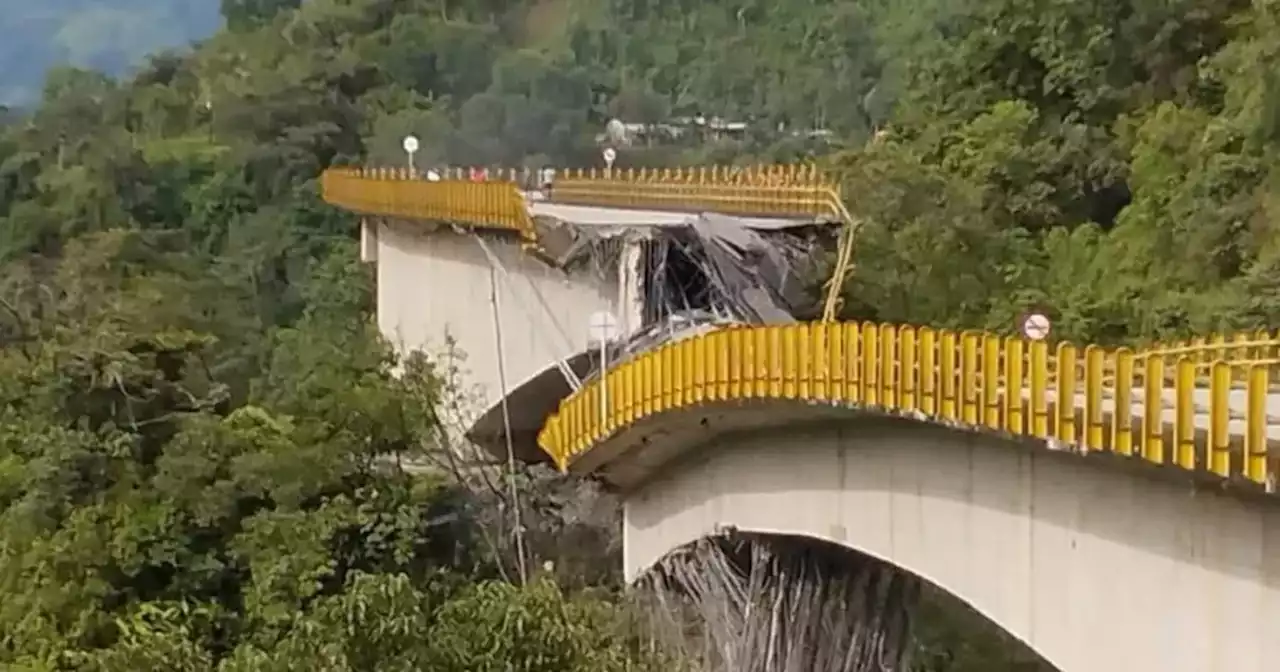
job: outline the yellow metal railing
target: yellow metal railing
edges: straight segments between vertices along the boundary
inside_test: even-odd
[[[693,211],[713,211],[727,214],[841,221],[844,213],[836,186],[811,165],[767,165],[739,167],[717,166],[682,169],[556,170],[553,185],[545,194],[547,202],[598,207]],[[444,168],[435,171],[442,179],[431,182],[402,168],[345,168],[327,170],[321,178],[325,201],[356,212],[395,217],[437,219],[487,228],[513,229],[531,238],[533,229],[519,187],[538,188],[538,172],[526,169],[488,169],[474,172],[484,178],[472,180],[472,169]]]
[[[557,203],[608,207],[710,211],[734,215],[841,221],[841,201],[837,186],[811,165],[764,165],[760,166],[712,166],[676,169],[571,170],[557,175],[548,200]]]
[[[1185,357],[1193,363],[1198,387],[1208,385],[1213,363],[1221,361],[1229,363],[1233,384],[1243,384],[1247,379],[1247,369],[1254,364],[1269,367],[1273,374],[1280,373],[1280,337],[1267,329],[1229,334],[1216,334],[1178,342],[1160,343],[1135,350],[1140,355],[1159,355],[1170,361]],[[1280,375],[1272,375],[1271,384],[1275,388],[1280,382]]]
[[[833,181],[814,164],[756,164],[752,165],[713,165],[669,168],[549,168],[555,180],[590,181],[619,181],[634,184],[661,184],[687,183],[746,186],[776,185],[833,187]],[[443,166],[426,169],[444,180],[461,180],[480,179],[488,181],[510,181],[535,187],[547,169],[492,167]],[[392,168],[400,173],[405,169]]]
[[[1215,334],[1172,343],[1160,343],[1143,349],[1143,352],[1160,354],[1173,357],[1188,356],[1201,363],[1206,363],[1217,359],[1236,360],[1268,360],[1280,357],[1280,338],[1268,330],[1258,330],[1223,334]]]
[[[837,405],[924,416],[937,422],[1058,442],[1093,451],[1106,451],[1164,465],[1271,486],[1276,467],[1269,461],[1267,404],[1272,363],[1267,361],[1209,362],[1207,388],[1198,388],[1195,352],[1173,355],[1061,343],[1055,346],[992,334],[866,323],[811,323],[779,326],[730,328],[661,347],[611,368],[602,383],[597,380],[566,399],[540,432],[539,444],[563,468],[610,435],[646,417],[706,404],[774,400]],[[1244,390],[1232,392],[1237,368]],[[1243,429],[1232,430],[1232,423],[1243,420]],[[1244,399],[1233,408],[1232,394]]]
[[[668,168],[627,168],[609,169],[603,168],[569,169],[557,172],[557,179],[578,180],[616,180],[632,183],[690,183],[716,185],[783,185],[832,187],[832,181],[814,164],[757,164],[753,165],[712,165]]]
[[[517,232],[528,241],[536,240],[536,234],[523,197],[515,184],[507,181],[464,181],[460,180],[428,181],[411,176],[408,171],[393,169],[329,169],[321,177],[323,198],[329,204],[362,214],[411,219],[431,220],[466,224],[480,228],[503,229]]]

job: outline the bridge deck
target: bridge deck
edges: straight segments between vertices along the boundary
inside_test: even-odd
[[[563,467],[594,472],[617,455],[607,444],[621,436],[630,444],[674,443],[638,426],[657,427],[665,422],[709,425],[711,416],[741,407],[811,407],[809,414],[833,420],[850,411],[883,414],[976,431],[1019,436],[1056,449],[1115,453],[1163,466],[1274,490],[1280,439],[1280,394],[1270,390],[1270,360],[1240,359],[1200,362],[1190,357],[1059,345],[1053,358],[1046,344],[976,333],[961,334],[907,326],[836,323],[726,329],[661,347],[613,367],[603,381],[595,380],[564,401],[538,437],[540,445]],[[1007,381],[1019,381],[1020,394],[1009,396]],[[1069,394],[1069,407],[1056,402]]]
[[[528,210],[531,216],[547,217],[578,226],[677,226],[687,223],[695,214],[687,211],[617,208],[557,203],[533,198],[528,201]],[[778,217],[755,217],[738,215],[737,220],[749,229],[778,230],[816,224],[814,219]]]
[[[542,216],[582,225],[677,225],[685,222],[692,213],[711,212],[740,217],[748,227],[774,229],[842,220],[843,207],[833,186],[811,173],[764,171],[753,177],[725,177],[721,183],[698,172],[668,176],[664,179],[632,179],[598,174],[557,178],[548,191],[522,191],[517,181],[424,180],[403,171],[370,169],[332,169],[325,172],[321,181],[326,202],[363,215],[450,222],[479,228],[517,231],[529,241],[538,240],[532,219]]]
[[[1052,357],[1046,346],[984,334],[960,334],[892,325],[827,324],[728,330],[662,347],[611,369],[606,377],[567,398],[541,431],[538,442],[563,468],[640,420],[712,406],[765,401],[871,411],[1027,437],[1032,440],[1140,456],[1145,461],[1274,489],[1280,433],[1272,419],[1280,413],[1280,397],[1271,392],[1270,376],[1280,351],[1274,340],[1254,350],[1268,353],[1238,357],[1234,344],[1205,344],[1200,353],[1135,353],[1060,345]],[[425,181],[409,175],[356,169],[327,171],[322,180],[327,202],[361,214],[447,222],[514,231],[536,245],[535,217],[548,217],[584,226],[671,225],[684,223],[693,212],[711,211],[743,217],[764,229],[832,220],[850,221],[835,187],[809,169],[771,168],[751,170],[577,174],[553,182],[550,202],[519,191],[516,182]],[[1056,409],[1055,398],[1069,396],[1073,403]],[[1004,393],[1009,386],[1024,390],[1019,396]]]

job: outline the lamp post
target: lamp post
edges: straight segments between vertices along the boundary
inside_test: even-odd
[[[600,396],[600,415],[602,426],[606,422],[608,415],[608,404],[607,385],[604,384],[606,375],[608,371],[608,344],[616,337],[618,329],[617,318],[609,311],[600,311],[592,314],[590,318],[589,327],[590,338],[597,341],[599,346],[601,395]]]
[[[420,148],[418,138],[413,135],[408,135],[403,139],[402,146],[407,156],[407,163],[410,173],[416,176],[415,163],[415,155]]]

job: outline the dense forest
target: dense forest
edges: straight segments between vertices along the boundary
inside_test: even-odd
[[[1049,309],[1065,338],[1119,342],[1280,323],[1280,240],[1270,209],[1280,203],[1279,9],[1232,0],[912,0],[857,3],[811,0],[226,0],[226,28],[189,50],[156,54],[124,81],[74,68],[50,72],[36,107],[0,120],[0,667],[9,670],[355,670],[524,671],[680,669],[646,644],[617,585],[615,520],[607,502],[543,472],[521,473],[525,553],[514,557],[506,513],[515,505],[493,482],[423,465],[440,449],[438,409],[450,393],[447,377],[429,361],[397,362],[371,323],[372,278],[355,257],[355,220],[320,203],[315,178],[333,163],[399,161],[403,134],[419,134],[427,162],[583,165],[598,160],[594,139],[611,117],[652,124],[692,114],[750,121],[751,132],[730,140],[701,138],[622,152],[620,165],[815,159],[832,170],[861,225],[853,274],[845,288],[844,316],[1006,330],[1028,305]],[[937,611],[920,624],[919,672],[1029,671],[972,618]],[[832,138],[819,146],[785,129],[825,129]]]

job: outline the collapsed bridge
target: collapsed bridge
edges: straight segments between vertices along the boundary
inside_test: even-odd
[[[1272,334],[1245,334],[1135,352],[913,326],[796,321],[804,266],[838,221],[845,222],[837,265],[846,264],[851,228],[834,189],[811,169],[769,167],[736,172],[570,174],[537,200],[511,182],[428,182],[384,171],[334,171],[325,176],[326,200],[363,215],[364,258],[377,264],[379,326],[405,352],[466,344],[465,379],[477,392],[459,430],[498,455],[541,461],[600,480],[624,498],[625,571],[629,580],[658,576],[735,625],[726,633],[706,632],[721,663],[740,669],[868,669],[897,663],[894,641],[918,579],[951,592],[1063,670],[1262,670],[1280,656],[1280,643],[1267,629],[1280,613],[1280,523],[1274,493],[1280,400],[1270,389],[1278,342]],[[793,615],[803,592],[814,627],[792,621],[789,649],[754,619],[769,612],[750,607],[766,596]],[[862,554],[833,565],[827,553],[787,556],[776,543],[786,537],[816,540]],[[822,604],[841,604],[850,618],[821,655],[810,644],[818,626],[837,623]],[[822,576],[827,593],[782,583],[781,576]],[[593,336],[587,325],[601,312],[613,316],[617,333]]]

